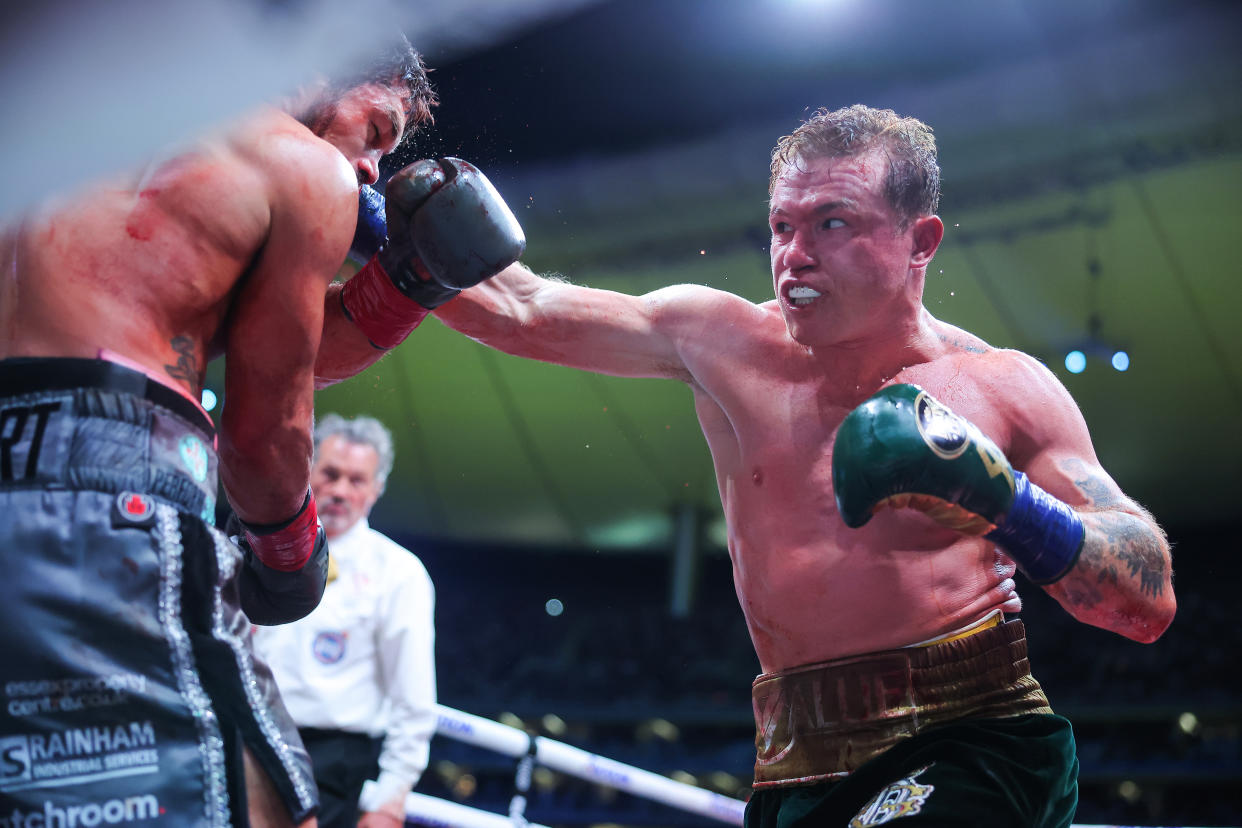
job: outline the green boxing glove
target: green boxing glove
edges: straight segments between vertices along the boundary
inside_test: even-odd
[[[916,508],[941,524],[965,534],[985,536],[1006,551],[1033,582],[1046,585],[1062,577],[1077,561],[1086,530],[1075,511],[1028,480],[1022,472],[1015,472],[999,448],[971,423],[960,417],[915,385],[903,384],[886,387],[852,411],[838,429],[833,448],[833,482],[838,509],[847,527],[860,528],[881,508]]]

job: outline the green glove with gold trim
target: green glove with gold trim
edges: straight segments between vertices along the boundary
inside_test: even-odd
[[[1059,579],[1074,565],[1080,552],[1086,531],[1076,512],[1014,470],[999,448],[973,424],[954,413],[916,385],[898,384],[884,388],[848,414],[838,430],[833,447],[833,483],[838,509],[847,527],[860,528],[881,508],[913,508],[925,512],[937,522],[964,534],[985,536],[1006,551],[1031,580],[1042,585]]]

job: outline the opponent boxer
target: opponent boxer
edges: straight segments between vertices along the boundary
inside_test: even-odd
[[[739,598],[763,672],[754,683],[757,757],[749,826],[877,825],[901,815],[901,825],[1068,825],[1077,803],[1077,763],[1070,724],[1052,711],[1027,662],[1018,593],[1015,562],[1077,619],[1146,643],[1157,639],[1175,614],[1169,547],[1159,526],[1102,470],[1077,406],[1052,374],[1027,354],[1000,349],[932,316],[922,304],[925,275],[945,231],[937,212],[940,173],[931,129],[890,111],[858,106],[817,114],[779,142],[772,155],[770,190],[771,268],[776,299],[759,304],[707,287],[680,284],[637,297],[542,279],[517,265],[437,312],[449,326],[506,352],[613,375],[672,378],[688,384],[715,464]],[[847,415],[878,392],[882,395],[847,421]]]
[[[490,274],[483,261],[455,270],[485,222],[520,254],[520,232],[503,206],[482,211],[496,193],[462,161],[426,164],[397,173],[387,214],[390,235],[367,270],[342,288],[330,286],[355,232],[360,183],[375,183],[379,159],[397,146],[408,128],[429,120],[434,97],[419,56],[403,41],[386,59],[346,82],[318,85],[287,109],[263,109],[218,135],[152,162],[146,169],[40,205],[2,233],[0,289],[0,542],[7,574],[0,589],[0,623],[11,632],[0,645],[5,678],[0,716],[0,820],[15,825],[89,824],[158,818],[162,825],[228,825],[285,825],[314,815],[316,794],[304,751],[264,667],[251,659],[247,619],[274,624],[302,617],[316,605],[324,587],[327,553],[309,485],[314,381],[334,381],[359,371],[393,346],[445,295]],[[214,424],[197,403],[208,359],[227,355],[218,460]],[[212,528],[217,472],[240,523],[240,549]]]

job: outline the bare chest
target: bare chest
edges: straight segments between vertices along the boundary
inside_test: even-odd
[[[833,444],[844,417],[879,388],[847,388],[830,375],[796,382],[772,378],[738,384],[734,395],[717,394],[699,413],[714,454],[729,533],[736,587],[763,668],[773,669],[917,642],[961,625],[998,606],[1000,586],[1006,577],[983,542],[957,535],[913,510],[886,510],[861,529],[849,529],[839,517],[832,482]],[[904,369],[881,384],[910,383],[920,386],[992,435],[1004,433],[1002,416],[962,365],[932,364]],[[831,606],[834,622],[825,629],[824,612]]]
[[[767,517],[796,508],[805,516],[815,515],[818,526],[837,524],[832,481],[833,444],[844,417],[884,385],[910,382],[923,388],[960,415],[972,421],[1004,449],[1009,439],[1001,406],[989,397],[980,378],[958,359],[945,359],[906,368],[872,388],[843,383],[828,372],[817,376],[792,377],[787,374],[737,373],[723,390],[713,394],[701,394],[698,406],[700,421],[712,451],[725,505],[750,524],[769,522]]]

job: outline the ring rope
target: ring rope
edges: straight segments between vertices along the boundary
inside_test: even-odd
[[[746,802],[692,786],[597,755],[545,737],[533,736],[520,729],[437,704],[437,734],[516,758],[529,756],[533,762],[556,771],[734,825],[742,825]]]

